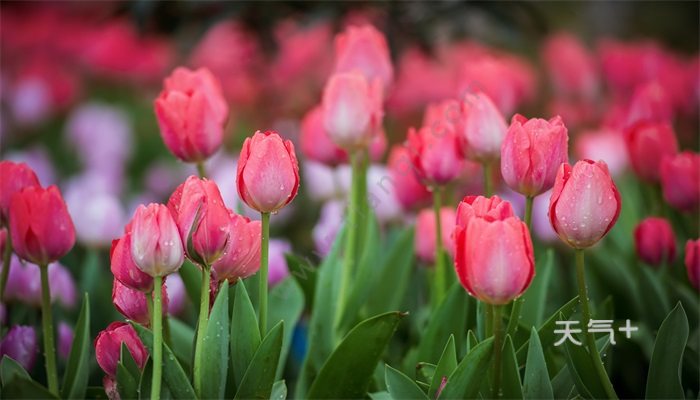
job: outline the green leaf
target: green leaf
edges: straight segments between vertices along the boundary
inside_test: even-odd
[[[273,326],[278,322],[282,320],[287,328],[284,333],[283,343],[276,375],[278,380],[281,378],[284,369],[295,328],[304,308],[304,295],[302,290],[294,279],[288,278],[278,284],[270,291],[269,298],[268,326]]]
[[[235,398],[238,399],[266,399],[270,398],[275,381],[275,377],[283,340],[284,328],[284,322],[280,321],[268,333],[262,341],[251,362],[239,386]]]
[[[493,338],[489,338],[475,346],[472,350],[458,365],[456,370],[450,375],[444,388],[440,395],[440,399],[451,399],[456,398],[463,399],[476,397],[482,382],[486,379],[488,368],[493,350]]]
[[[388,392],[393,399],[423,399],[427,400],[428,398],[416,383],[403,373],[387,365],[386,364],[385,375],[385,380]]]
[[[452,374],[457,367],[457,356],[454,336],[450,334],[450,336],[437,365],[431,381],[428,396],[433,399],[437,397],[437,392],[441,384],[443,377],[447,378]]]
[[[185,260],[178,272],[183,280],[186,292],[192,304],[200,304],[201,278],[201,273],[200,269],[188,260]]]
[[[153,374],[153,361],[150,357],[145,365],[139,381],[138,386],[139,399],[150,399],[151,397]],[[166,385],[161,385],[161,397],[163,393],[163,390]]]
[[[14,375],[11,381],[4,385],[3,385],[1,394],[3,399],[58,399],[58,397],[49,392],[44,386],[33,380],[20,375]]]
[[[66,398],[84,398],[89,376],[89,360],[92,344],[90,334],[90,312],[89,295],[85,293],[83,302],[75,329],[74,338],[63,379],[61,393],[61,397]]]
[[[167,344],[163,343],[163,378],[170,391],[174,399],[192,399],[196,397],[193,389],[187,376],[171,350]],[[140,325],[132,322],[132,325],[151,355],[153,351],[153,333]]]
[[[295,255],[287,253],[285,256],[290,274],[302,289],[305,297],[306,304],[313,305],[317,274],[317,267],[313,266],[310,262]]]
[[[473,330],[469,330],[467,336],[467,354],[479,343],[478,339],[476,335]]]
[[[258,326],[256,314],[246,290],[245,284],[242,280],[235,284],[235,296],[232,317],[230,337],[231,362],[236,386],[240,384],[261,342],[260,333]]]
[[[540,326],[543,320],[548,291],[552,285],[550,283],[552,278],[554,266],[554,254],[553,249],[548,249],[544,261],[537,264],[538,266],[537,273],[533,279],[531,284],[527,291],[523,294],[522,299],[524,303],[521,309],[521,321],[527,325],[532,326]]]
[[[224,282],[218,293],[211,310],[208,323],[206,327],[206,333],[202,345],[202,356],[201,381],[207,383],[202,386],[201,398],[223,398],[225,394],[229,352],[229,318],[228,283]]]
[[[511,337],[507,334],[503,349],[502,358],[502,365],[501,369],[502,373],[502,382],[501,386],[504,399],[523,399],[522,385],[521,383],[519,369]]]
[[[556,321],[566,320],[571,316],[578,306],[578,295],[564,305],[545,321],[543,325],[538,330],[538,335],[542,348],[550,348],[555,342],[557,338],[554,332],[556,329]],[[516,354],[519,365],[521,365],[525,363],[528,351],[528,343],[524,343],[518,350]]]
[[[418,382],[424,383],[429,385],[432,381],[436,371],[437,366],[435,364],[420,362],[416,364],[415,373],[417,383]]]
[[[386,391],[378,391],[380,392],[369,393],[369,398],[372,400],[393,400],[393,397]]]
[[[638,283],[641,295],[639,296],[641,311],[640,315],[645,319],[649,326],[655,327],[661,325],[664,319],[671,308],[671,304],[666,291],[661,280],[650,268],[644,265],[637,265]]]
[[[523,392],[525,399],[553,399],[553,391],[548,372],[543,350],[536,330],[532,327],[530,336],[525,373]]]
[[[10,381],[16,377],[20,377],[32,380],[29,374],[17,361],[5,354],[0,362],[0,381],[2,384],[2,386],[7,385]]]
[[[607,398],[606,392],[589,354],[584,345],[577,345],[568,340],[564,342],[564,346],[568,367],[579,394],[584,397],[597,399],[602,398]]]
[[[681,382],[681,376],[682,358],[689,333],[689,327],[686,315],[682,305],[678,303],[674,309],[670,312],[661,325],[655,342],[647,378],[646,399],[684,398],[684,392]]]
[[[397,312],[391,312],[372,317],[362,322],[351,330],[324,364],[309,390],[307,398],[354,398],[365,397],[373,372],[401,319],[405,314]]]
[[[195,332],[193,328],[181,321],[173,317],[169,317],[164,322],[169,324],[170,334],[170,344],[178,360],[185,371],[189,371],[191,368],[191,364]]]
[[[270,396],[270,400],[286,400],[287,396],[287,389],[286,384],[284,380],[278,380],[280,381],[276,381],[273,385],[272,392]]]
[[[116,379],[118,391],[123,398],[134,398],[138,397],[139,384],[139,380],[141,376],[141,372],[124,342],[122,342],[120,349],[120,359],[117,365],[117,372]]]
[[[413,229],[405,229],[400,232],[399,236],[388,251],[388,254],[383,263],[380,274],[375,273],[372,282],[372,288],[367,299],[366,305],[368,315],[375,315],[393,310],[401,309],[401,303],[408,287],[411,275],[414,270],[412,263],[414,259],[413,244]],[[387,282],[391,282],[391,289],[387,289],[385,286]]]

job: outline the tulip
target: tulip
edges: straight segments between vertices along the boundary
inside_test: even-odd
[[[293,200],[297,193],[299,185],[299,173],[297,160],[293,145],[290,141],[282,139],[278,133],[270,131],[263,133],[258,131],[251,137],[246,139],[240,154],[237,171],[237,187],[240,198],[250,207],[262,213],[276,212]]]
[[[675,236],[671,225],[666,219],[655,217],[650,217],[645,219],[637,225],[634,232],[635,245],[638,257],[647,264],[656,266],[660,265],[669,264],[674,260],[676,251]]]
[[[497,196],[488,197],[478,196],[466,196],[459,204],[456,211],[455,230],[459,227],[466,227],[471,219],[476,218],[481,218],[489,220],[503,220],[507,218],[515,216],[511,203],[503,200]]]
[[[443,186],[455,180],[461,175],[463,160],[459,149],[457,136],[455,131],[448,128],[439,133],[432,130],[428,127],[424,127],[417,131],[411,128],[408,133],[408,148],[416,175],[426,186]]]
[[[162,138],[170,151],[177,157],[186,162],[201,162],[215,153],[221,146],[223,140],[224,126],[228,117],[228,106],[223,96],[220,84],[207,68],[203,68],[193,71],[181,67],[176,69],[164,82],[164,88],[155,102],[155,111]]]
[[[335,63],[334,72],[339,73],[355,71],[359,71],[369,80],[379,79],[385,89],[391,85],[393,78],[393,69],[386,39],[383,34],[371,25],[359,26],[350,26],[342,33],[338,34],[335,40]]]
[[[316,252],[318,252],[320,256],[324,256],[328,254],[335,240],[337,234],[344,220],[345,208],[345,202],[337,200],[333,200],[325,203],[321,208],[319,218],[312,231],[312,236]]]
[[[401,220],[403,216],[402,210],[396,195],[393,185],[387,185],[387,181],[391,182],[390,173],[387,167],[381,164],[371,164],[367,170],[367,177],[368,189],[367,198],[368,204],[375,214],[379,223],[383,224]]]
[[[486,94],[480,92],[473,94],[467,94],[461,105],[462,119],[460,133],[464,152],[468,158],[484,163],[496,160],[501,156],[501,146],[506,136],[507,126],[503,116],[496,106]]]
[[[45,189],[38,187],[28,187],[13,195],[9,212],[11,237],[14,250],[20,257],[39,265],[45,265],[62,257],[72,248],[75,242],[75,230],[66,206],[56,185]]]
[[[695,240],[688,240],[686,244],[685,251],[685,257],[684,259],[686,268],[687,268],[688,277],[690,281],[696,289],[700,290],[700,238]]]
[[[356,149],[367,148],[381,129],[383,115],[382,106],[382,94],[379,80],[369,81],[358,72],[336,73],[330,77],[324,88],[322,101],[323,115],[323,124],[331,140],[337,145],[344,149],[352,151]]]
[[[167,293],[162,296],[168,300],[167,313],[170,315],[179,315],[184,311],[186,299],[186,290],[184,282],[179,274],[171,274],[165,283]]]
[[[553,186],[557,171],[561,164],[567,162],[568,156],[568,137],[567,130],[560,117],[554,117],[548,121],[543,119],[535,118],[529,120],[517,113],[513,118],[501,150],[501,172],[506,183],[510,188],[528,197],[534,197],[548,190]]]
[[[16,193],[27,187],[35,186],[39,187],[39,182],[37,177],[33,170],[25,163],[16,163],[9,161],[0,161],[0,225],[6,225],[12,196]]]
[[[15,325],[7,332],[0,342],[0,360],[6,355],[19,363],[26,371],[31,371],[35,363],[38,350],[38,345],[35,331],[32,326],[27,326]]]
[[[672,100],[666,92],[665,88],[657,81],[652,81],[638,87],[633,95],[627,110],[627,116],[626,123],[628,127],[641,122],[652,123],[664,123],[672,120],[673,116],[673,109]]]
[[[542,57],[548,71],[552,85],[557,94],[570,97],[576,97],[591,100],[595,99],[599,90],[599,75],[594,57],[574,35],[563,33],[559,33],[547,39],[542,52]]]
[[[41,282],[41,273],[39,267],[34,264],[28,263],[22,264],[18,258],[13,256],[9,264],[10,266],[8,273],[8,286],[3,298],[4,301],[16,300],[31,306],[40,306],[42,301]],[[72,308],[75,304],[77,300],[77,292],[75,284],[69,271],[63,266],[58,263],[51,263],[48,267],[48,277],[50,292],[50,299],[52,303],[56,302],[60,303],[67,308]]]
[[[109,400],[121,400],[121,397],[118,391],[118,386],[115,378],[105,375],[103,378],[103,387],[106,395]]]
[[[104,372],[111,377],[116,377],[117,365],[120,359],[122,342],[124,344],[139,368],[143,369],[148,357],[148,353],[133,327],[130,324],[122,322],[113,322],[104,330],[98,333],[94,343],[97,362]]]
[[[549,216],[552,226],[562,240],[576,249],[582,249],[592,246],[602,238],[615,224],[619,215],[621,207],[621,201],[619,193],[610,175],[606,164],[602,161],[594,162],[590,160],[583,160],[577,162],[573,167],[568,164],[562,164],[557,174],[549,206]]]
[[[140,270],[153,277],[162,277],[179,270],[184,260],[184,250],[177,226],[169,210],[165,205],[152,203],[147,206],[141,205],[137,209],[131,222],[131,252],[133,261]]]
[[[575,156],[580,159],[604,160],[608,166],[610,172],[613,177],[620,176],[625,170],[629,164],[629,160],[626,151],[619,151],[625,147],[624,137],[621,132],[610,130],[604,128],[599,130],[582,132],[578,135],[574,144],[575,150]]]
[[[113,241],[110,253],[110,268],[113,275],[117,279],[123,284],[132,289],[150,293],[153,289],[153,278],[149,275],[141,270],[136,264],[133,259],[131,249],[131,223],[126,228],[127,232],[122,237]]]
[[[700,154],[687,151],[675,155],[664,157],[661,162],[660,171],[661,184],[664,198],[670,205],[679,210],[684,211],[692,211],[697,209],[700,205]]]
[[[415,251],[418,258],[426,264],[431,265],[435,262],[436,248],[436,221],[435,214],[432,209],[424,209],[419,212],[416,221],[414,240]],[[442,233],[441,235],[443,246],[449,254],[454,255],[454,242],[452,236],[455,224],[455,211],[450,207],[443,207],[440,211],[441,227]]]
[[[404,210],[410,210],[430,203],[431,194],[419,181],[414,173],[411,159],[409,151],[405,146],[395,145],[390,152],[388,162],[389,175],[392,181],[395,194],[398,201]]]
[[[271,239],[269,245],[269,250],[270,254],[269,259],[269,269],[268,282],[271,287],[276,285],[284,280],[289,274],[288,267],[285,256],[286,253],[291,253],[292,249],[291,243],[282,239]]]
[[[201,265],[209,266],[221,256],[229,239],[228,222],[228,212],[218,188],[214,181],[199,178],[191,175],[186,181],[177,188],[168,201],[168,206],[177,224],[181,239],[188,257],[195,262]]]
[[[626,145],[631,164],[634,171],[641,179],[650,182],[658,182],[660,177],[660,172],[661,162],[664,156],[674,156],[678,151],[678,146],[675,134],[672,127],[666,123],[652,123],[642,122],[634,125],[626,131],[625,137]]]
[[[146,326],[150,326],[151,319],[151,315],[149,311],[147,302],[148,300],[146,296],[151,296],[151,292],[147,294],[130,288],[124,285],[119,280],[114,279],[113,283],[112,302],[115,307],[123,316],[140,324]],[[163,312],[166,313],[168,308],[168,298],[165,285],[161,289],[163,301]]]
[[[120,203],[118,197],[110,193],[78,184],[69,186],[66,192],[66,202],[74,223],[77,239],[86,245],[100,247],[109,245],[114,237],[119,236],[121,228],[126,220],[124,208]],[[84,183],[92,184],[94,180],[90,179]]]
[[[331,166],[347,161],[347,153],[332,141],[324,125],[324,114],[322,106],[317,106],[311,110],[303,117],[300,128],[301,132],[300,140],[302,152],[308,159]]]
[[[65,361],[67,361],[70,355],[71,350],[74,337],[74,333],[72,328],[67,323],[62,321],[58,326],[58,348],[57,350],[59,357]]]
[[[244,279],[256,273],[260,267],[261,225],[260,221],[251,221],[247,218],[236,214],[230,211],[228,220],[229,224],[230,238],[221,258],[212,264],[212,273],[215,281],[219,281],[227,280],[231,282],[235,282],[239,279]]]

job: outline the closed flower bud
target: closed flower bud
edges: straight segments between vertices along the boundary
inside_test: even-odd
[[[168,201],[168,207],[176,221],[182,242],[188,257],[196,263],[210,265],[220,257],[229,239],[228,222],[228,212],[218,188],[214,181],[199,178],[191,175],[186,181],[177,188]]]
[[[627,130],[625,134],[625,139],[628,153],[632,167],[634,171],[640,179],[650,182],[658,182],[660,177],[660,172],[661,162],[664,157],[675,155],[678,151],[678,146],[675,134],[672,127],[666,123],[650,123],[642,122],[634,125]]]
[[[38,351],[38,345],[36,333],[32,326],[27,326],[15,325],[7,332],[0,342],[0,360],[6,355],[19,363],[26,371],[31,371],[35,363]]]
[[[117,279],[123,284],[132,289],[144,292],[151,292],[153,288],[153,277],[139,269],[133,259],[131,249],[131,227],[130,224],[126,227],[127,232],[122,237],[113,241],[110,253],[110,268],[113,275]]]
[[[686,244],[685,251],[685,257],[684,259],[686,268],[687,268],[688,277],[690,281],[696,289],[700,290],[700,238],[695,240],[688,240]]]
[[[122,342],[125,344],[133,359],[141,370],[144,367],[148,357],[148,353],[133,327],[130,324],[122,322],[113,322],[104,330],[98,333],[94,343],[95,349],[95,353],[98,364],[106,374],[112,377],[116,376],[117,365],[120,359]]]
[[[414,172],[409,150],[405,146],[399,145],[395,145],[391,150],[389,155],[388,164],[389,173],[395,194],[398,201],[404,210],[409,210],[429,204],[431,198],[431,194],[421,182],[417,178]]]
[[[227,246],[221,258],[212,265],[212,273],[215,280],[219,281],[228,280],[232,282],[249,277],[257,272],[260,266],[261,229],[261,225],[260,221],[251,221],[247,218],[231,212],[229,219],[231,236]]]
[[[246,138],[238,160],[237,177],[237,185],[239,196],[248,206],[257,211],[265,213],[275,212],[293,200],[297,193],[299,185],[299,168],[293,144],[288,140],[283,140],[278,133],[270,131],[264,133],[257,131],[252,137]]]
[[[359,71],[369,80],[379,79],[385,89],[391,85],[393,78],[393,69],[386,39],[383,34],[371,25],[363,26],[349,26],[344,32],[337,35],[335,41],[335,73],[344,72]]]
[[[33,170],[25,163],[16,163],[9,161],[0,161],[0,225],[6,224],[9,213],[10,204],[12,196],[26,187],[35,186],[40,185],[37,177]]]
[[[184,250],[177,226],[169,210],[165,205],[152,203],[147,206],[139,205],[131,222],[131,247],[132,259],[139,269],[152,277],[165,276],[178,270],[184,261]]]
[[[415,251],[418,259],[431,266],[435,261],[436,245],[436,225],[435,214],[432,209],[424,209],[419,212],[416,221],[414,240]],[[441,234],[443,248],[450,254],[454,254],[454,241],[452,237],[452,233],[455,225],[455,211],[450,207],[445,207],[440,210]]]
[[[491,198],[469,196],[460,204],[454,232],[455,248],[455,268],[461,284],[471,295],[486,303],[495,305],[506,304],[523,293],[530,284],[534,276],[534,254],[528,227],[521,221],[512,215],[512,206],[495,196]]]
[[[378,80],[370,81],[358,72],[349,72],[336,74],[331,76],[325,86],[323,93],[322,105],[323,109],[323,124],[331,140],[337,145],[346,150],[353,150],[359,148],[367,148],[373,140],[375,136],[379,134],[383,117],[381,84]]]
[[[455,130],[446,127],[438,132],[429,127],[424,127],[417,131],[411,127],[408,133],[408,149],[415,172],[420,181],[429,187],[447,185],[461,176],[464,165],[462,156],[458,146],[458,140]]]
[[[462,108],[463,119],[460,125],[463,150],[468,158],[481,162],[496,160],[501,156],[501,146],[506,135],[507,126],[503,116],[496,106],[486,94],[480,92],[475,94],[467,94],[461,106]]]
[[[647,264],[656,266],[664,264],[669,264],[675,259],[676,251],[675,235],[670,224],[666,219],[655,217],[648,217],[638,224],[634,231],[635,245],[638,257]]]
[[[543,119],[535,118],[529,120],[517,113],[513,118],[501,150],[501,172],[505,182],[512,189],[526,196],[534,197],[552,188],[558,170],[561,164],[568,161],[568,137],[567,130],[560,117],[554,117],[548,121]]]
[[[45,265],[62,257],[72,248],[75,242],[75,230],[65,203],[57,187],[53,185],[46,189],[34,185],[12,195],[10,210],[10,231],[14,250],[19,257],[39,265]]]
[[[700,154],[687,151],[675,155],[664,157],[661,162],[660,175],[664,198],[670,205],[679,210],[688,212],[697,210],[700,205]]]
[[[208,158],[220,148],[223,140],[224,126],[228,116],[228,106],[223,96],[219,82],[205,67],[194,71],[179,67],[164,82],[164,88],[155,102],[155,111],[162,138],[170,151],[177,157],[186,162],[200,162]]]
[[[549,206],[549,217],[553,228],[564,242],[577,249],[583,249],[591,246],[598,242],[615,224],[619,215],[621,207],[621,199],[618,191],[610,175],[605,163],[601,161],[580,160],[573,166],[564,163],[558,171]]]
[[[147,296],[151,296],[152,292],[147,294],[130,288],[124,285],[119,280],[114,279],[113,283],[112,302],[116,309],[126,318],[145,326],[150,326],[151,316],[148,309]],[[166,287],[162,285],[163,314],[167,314],[168,304],[168,299]]]

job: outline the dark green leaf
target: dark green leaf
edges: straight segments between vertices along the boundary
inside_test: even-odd
[[[45,387],[35,381],[19,375],[15,375],[12,380],[2,387],[2,399],[58,399],[58,397],[49,392]]]
[[[552,278],[554,266],[554,254],[553,249],[548,249],[546,253],[544,262],[537,262],[537,273],[528,289],[522,297],[523,303],[521,310],[521,321],[527,326],[540,326],[543,320],[548,291],[551,286],[550,282]]]
[[[153,370],[153,362],[152,358],[149,358],[144,368],[139,380],[138,387],[139,399],[150,399],[152,390]],[[161,396],[163,392],[163,386],[166,386],[161,383]]]
[[[478,339],[474,331],[470,330],[469,329],[467,336],[467,355],[478,343]]]
[[[317,276],[317,268],[308,261],[293,254],[286,254],[285,256],[290,274],[292,276],[302,289],[304,294],[305,300],[308,305],[313,304],[315,288]]]
[[[375,315],[393,310],[401,309],[401,302],[405,295],[413,269],[413,229],[404,229],[401,233],[390,249],[381,269],[381,274],[377,275],[375,272],[372,288],[367,299],[366,307],[369,315]],[[384,286],[387,282],[391,282],[391,289],[387,290]]]
[[[2,386],[6,385],[10,382],[16,377],[20,377],[25,378],[31,380],[29,373],[16,361],[7,355],[4,355],[0,363],[0,381],[2,384]]]
[[[195,332],[193,328],[181,321],[175,318],[170,317],[163,321],[169,324],[170,334],[170,339],[169,346],[171,347],[180,363],[185,371],[189,371],[191,367],[192,354]]]
[[[665,319],[660,328],[655,342],[647,379],[646,394],[646,399],[653,399],[684,398],[684,392],[681,382],[682,355],[688,339],[689,329],[687,318],[682,306],[679,302]]]
[[[564,305],[545,321],[543,325],[538,330],[538,335],[542,348],[550,348],[555,342],[557,338],[554,332],[556,329],[556,321],[567,320],[572,315],[579,303],[578,300],[578,295]],[[516,354],[519,365],[525,364],[527,353],[528,343],[524,343],[518,350]]]
[[[260,334],[255,311],[249,298],[243,281],[239,281],[235,286],[235,297],[232,318],[230,335],[231,339],[230,345],[231,349],[231,361],[236,387],[240,384],[261,342]]]
[[[502,397],[505,399],[523,399],[522,385],[521,383],[519,369],[517,362],[514,348],[511,337],[507,334],[503,349],[502,358],[502,382],[501,386],[502,392]]]
[[[437,366],[435,364],[420,362],[416,364],[415,377],[416,375],[416,381],[419,382],[425,383],[429,385],[432,381],[436,371]]]
[[[606,398],[607,396],[605,391],[604,384],[596,371],[595,366],[589,354],[584,345],[577,345],[568,340],[564,344],[568,367],[579,394],[586,398]]]
[[[404,314],[397,312],[392,312],[379,315],[363,321],[351,330],[324,364],[309,390],[307,398],[357,398],[366,396],[367,390],[375,367],[379,361],[384,350],[391,338]]]
[[[394,400],[392,396],[386,391],[378,391],[380,392],[369,393],[369,398],[372,400]]]
[[[201,392],[201,398],[223,398],[225,394],[229,352],[229,319],[228,283],[224,282],[218,293],[210,313],[208,324],[206,326],[206,333],[202,345],[202,357],[203,361],[201,371],[201,381],[206,383],[202,385]]]
[[[235,398],[238,399],[266,399],[270,398],[275,381],[275,377],[283,340],[284,330],[284,322],[281,321],[271,329],[262,341],[251,362],[239,386]]]
[[[529,342],[527,361],[525,368],[525,374],[523,392],[525,398],[530,399],[553,399],[553,391],[548,372],[541,343],[536,330],[532,327]]]
[[[139,383],[141,372],[124,342],[122,342],[120,350],[120,360],[117,364],[117,372],[116,379],[118,391],[122,398],[134,398],[138,397]]]
[[[428,399],[428,398],[418,385],[406,375],[386,364],[385,379],[387,390],[393,399]]]
[[[437,392],[440,386],[443,377],[447,378],[452,374],[457,367],[457,356],[454,336],[450,334],[450,336],[437,365],[433,376],[430,385],[428,396],[433,399],[437,397]]]
[[[280,361],[277,370],[277,378],[280,379],[282,375],[291,343],[295,328],[304,308],[304,295],[301,289],[295,280],[288,278],[278,284],[270,291],[269,300],[268,326],[273,326],[280,321],[284,321],[285,328],[282,350],[280,356]]]
[[[89,372],[89,360],[92,344],[90,333],[90,312],[89,295],[85,293],[83,302],[79,316],[75,328],[74,338],[64,376],[61,393],[61,397],[68,398],[83,398],[87,387]]]
[[[660,325],[671,308],[671,305],[664,287],[658,276],[646,266],[642,265],[637,265],[638,282],[640,293],[640,304],[642,312],[640,314],[649,326],[655,327]]]
[[[183,280],[186,292],[192,304],[200,304],[201,280],[201,270],[195,265],[188,260],[185,260],[184,263],[178,272]]]
[[[493,338],[490,338],[476,345],[469,354],[458,364],[457,368],[448,379],[446,384],[440,395],[439,399],[452,399],[456,398],[460,399],[471,398],[475,398],[483,381],[487,377],[488,368],[493,350]]]

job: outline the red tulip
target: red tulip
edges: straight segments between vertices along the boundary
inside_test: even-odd
[[[534,254],[528,227],[521,221],[512,215],[512,207],[495,196],[489,199],[480,197],[468,197],[460,204],[454,235],[456,252],[455,259],[455,268],[461,284],[474,297],[489,304],[506,304],[523,293],[530,284],[534,275]]]
[[[559,95],[570,97],[574,97],[591,100],[595,98],[599,89],[599,75],[594,57],[575,36],[567,33],[559,33],[547,39],[543,49],[542,56],[555,92]]]
[[[98,333],[94,343],[97,362],[106,374],[112,377],[116,376],[117,365],[120,359],[121,347],[122,343],[125,344],[132,357],[140,369],[144,368],[148,355],[147,351],[134,329],[130,324],[122,322],[113,322],[104,330]]]
[[[441,186],[449,183],[461,176],[464,165],[463,158],[458,146],[458,140],[456,132],[447,125],[443,125],[438,131],[426,126],[417,131],[411,127],[408,133],[408,149],[417,177],[427,186]]]
[[[335,63],[334,72],[339,73],[355,71],[359,71],[370,81],[376,79],[380,81],[384,88],[388,88],[391,84],[393,79],[393,69],[388,46],[384,35],[371,25],[360,26],[350,26],[344,32],[337,35],[335,41]]]
[[[554,117],[548,121],[540,118],[528,119],[517,113],[513,118],[501,150],[501,172],[504,180],[510,188],[526,196],[534,197],[552,188],[559,166],[568,161],[568,137],[567,130],[560,117]]]
[[[474,94],[471,93],[466,95],[461,105],[462,117],[460,134],[463,142],[464,152],[470,159],[482,162],[498,159],[501,155],[501,146],[506,135],[507,130],[507,126],[503,116],[496,106],[486,94],[479,92]]]
[[[594,162],[590,160],[583,160],[577,162],[573,167],[568,164],[563,164],[558,171],[550,200],[549,211],[549,217],[553,228],[561,239],[572,247],[579,249],[590,247],[600,240],[615,224],[619,215],[621,207],[621,199],[618,191],[610,175],[606,164],[602,161]]]
[[[687,269],[688,276],[690,281],[696,289],[700,290],[700,238],[695,240],[688,240],[686,244],[685,251],[685,265]]]
[[[675,259],[676,249],[675,236],[671,225],[666,219],[655,217],[648,217],[638,224],[634,231],[635,245],[637,253],[640,259],[646,263],[652,265],[660,265],[663,263],[669,264]]]
[[[114,279],[113,283],[112,300],[114,306],[123,316],[140,324],[146,326],[150,326],[151,318],[147,303],[147,296],[152,296],[151,292],[147,294],[140,291],[134,290],[124,285],[119,280]],[[165,285],[161,287],[163,303],[163,314],[167,314],[168,304],[168,298]]]
[[[672,156],[667,156],[662,159],[660,169],[660,175],[664,198],[670,205],[682,211],[692,211],[697,209],[700,205],[700,154],[689,151],[685,151]]]
[[[240,198],[250,207],[260,212],[268,213],[277,211],[293,200],[297,193],[299,185],[299,173],[298,164],[293,144],[288,140],[283,140],[278,133],[271,131],[263,133],[257,131],[252,137],[246,138],[238,160],[237,177],[237,187]]]
[[[162,137],[169,150],[178,158],[187,162],[200,162],[208,158],[220,148],[223,140],[224,125],[228,117],[228,106],[223,96],[220,84],[205,67],[194,71],[179,67],[164,82],[164,88],[155,102],[155,110]]]
[[[249,277],[257,272],[260,266],[261,229],[261,225],[260,221],[251,221],[247,218],[230,212],[229,220],[231,237],[225,250],[221,258],[212,264],[212,273],[215,281],[219,281],[228,280],[232,282]]]
[[[399,145],[395,145],[390,152],[388,162],[388,167],[394,190],[397,199],[401,205],[406,211],[430,203],[431,193],[418,180],[414,172],[409,151],[405,146]]]
[[[123,284],[132,289],[144,292],[151,292],[153,289],[153,278],[139,269],[133,259],[131,251],[131,227],[129,223],[126,229],[126,233],[120,238],[113,241],[110,252],[110,268],[113,275],[117,279]]]
[[[660,172],[661,162],[664,156],[670,156],[675,155],[678,151],[678,146],[675,134],[672,127],[666,123],[649,123],[643,122],[634,125],[626,131],[625,139],[630,160],[633,169],[640,179],[650,182],[658,182],[660,177]]]
[[[432,208],[421,210],[418,214],[416,221],[414,240],[416,256],[426,264],[431,265],[435,262],[436,244],[436,224],[435,213]],[[450,207],[445,207],[440,210],[441,234],[443,247],[449,254],[454,255],[454,241],[452,237],[452,233],[455,225],[455,211]]]
[[[131,252],[133,260],[140,270],[153,277],[158,276],[165,276],[178,270],[184,262],[184,250],[177,226],[169,210],[165,205],[152,203],[147,206],[139,205],[131,222]]]
[[[184,183],[178,186],[168,201],[168,206],[177,224],[182,242],[188,257],[196,263],[210,265],[220,257],[229,239],[228,222],[228,212],[218,188],[214,181],[199,178],[191,175]]]
[[[626,125],[631,126],[637,123],[643,122],[650,123],[664,123],[673,119],[673,108],[672,99],[668,95],[664,87],[657,81],[652,81],[642,85],[636,89],[627,110]]]
[[[372,142],[374,137],[380,132],[383,115],[382,106],[382,94],[379,80],[370,81],[358,72],[348,72],[331,75],[324,88],[322,101],[323,113],[323,124],[331,140],[340,147],[349,150],[353,150],[357,148],[366,148]]]
[[[0,161],[0,225],[6,225],[11,201],[13,194],[20,191],[26,187],[36,186],[40,186],[37,176],[31,168],[26,163],[16,163],[9,161]]]
[[[75,242],[75,232],[73,224],[65,203],[57,187],[53,185],[46,189],[39,187],[27,187],[12,196],[9,212],[10,222],[10,232],[14,251],[20,257],[35,264],[44,265],[57,260],[65,255],[73,246]]]

